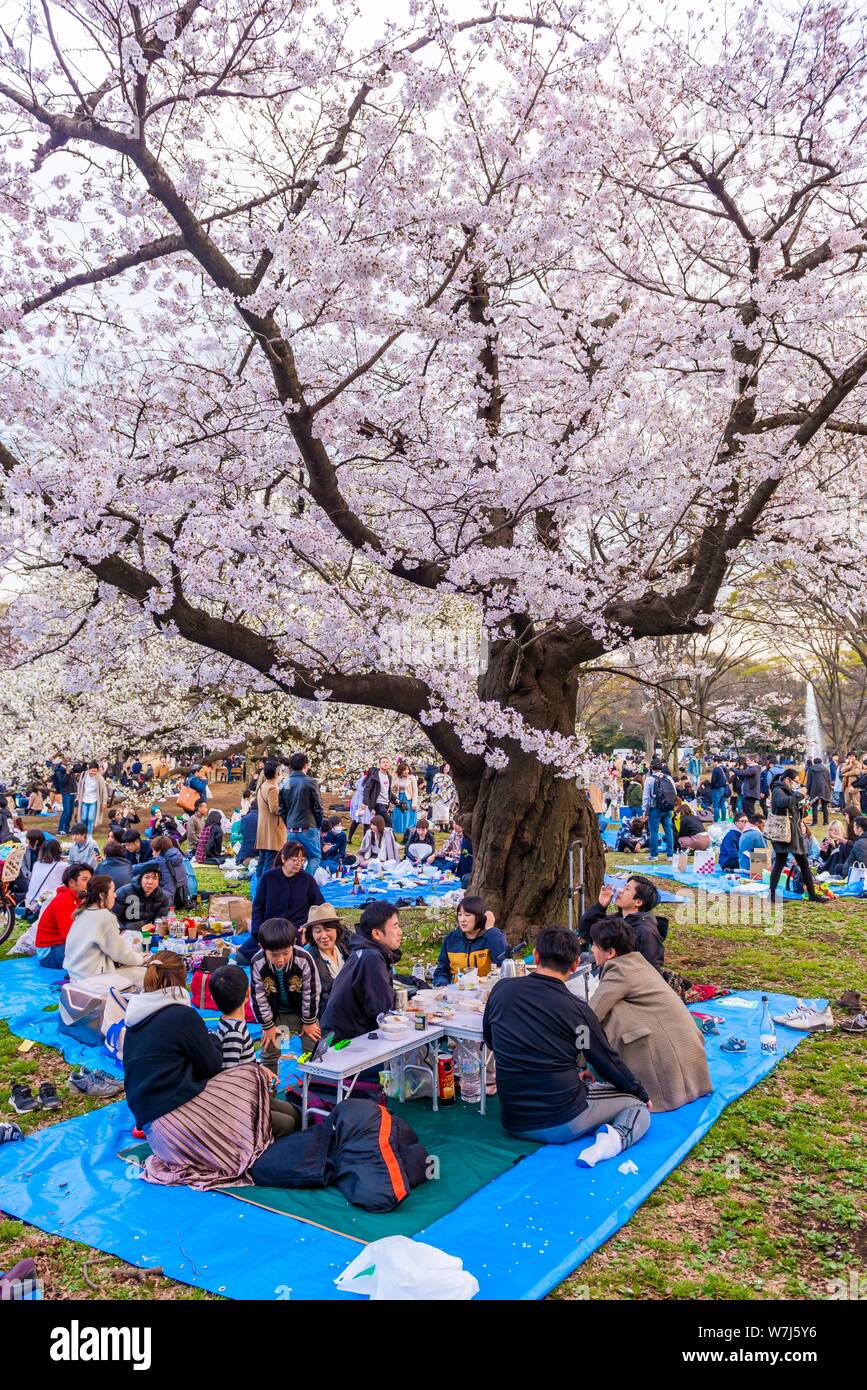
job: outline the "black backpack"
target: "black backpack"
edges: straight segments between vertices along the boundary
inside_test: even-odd
[[[673,810],[676,802],[676,790],[670,777],[665,774],[660,774],[654,778],[654,783],[651,795],[651,804],[653,808],[665,812]]]

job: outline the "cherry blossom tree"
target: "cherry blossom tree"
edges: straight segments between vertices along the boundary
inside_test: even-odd
[[[705,629],[732,564],[772,564],[797,554],[821,570],[840,541],[840,509],[827,482],[829,440],[859,440],[867,363],[864,323],[865,183],[864,22],[857,9],[814,0],[770,17],[756,4],[672,27],[656,8],[618,12],[564,0],[407,0],[377,34],[354,3],[262,0],[25,0],[0,49],[3,430],[0,456],[9,507],[43,506],[44,532],[36,562],[90,576],[93,605],[206,649],[300,698],[390,710],[419,721],[453,772],[476,853],[474,883],[514,935],[561,915],[568,842],[582,836],[591,883],[604,864],[593,815],[575,780],[585,761],[575,730],[576,694],[585,665],[631,641]]]

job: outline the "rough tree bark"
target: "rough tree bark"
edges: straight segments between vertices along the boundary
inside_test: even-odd
[[[585,793],[579,789],[574,779],[562,777],[510,739],[502,745],[510,761],[501,771],[486,766],[469,774],[455,770],[463,822],[474,847],[473,891],[482,896],[513,942],[533,939],[543,925],[566,922],[569,846],[576,837],[584,843],[587,894],[596,896],[604,875],[605,853],[596,816]],[[540,641],[523,652],[517,661],[514,643],[497,644],[488,670],[479,683],[483,699],[495,699],[517,710],[532,727],[574,736],[577,683],[576,676],[565,674]]]

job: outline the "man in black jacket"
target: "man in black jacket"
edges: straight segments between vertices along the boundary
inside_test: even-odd
[[[665,919],[656,920],[651,911],[659,902],[659,891],[650,880],[639,875],[628,879],[615,896],[613,888],[604,884],[600,890],[598,903],[590,906],[580,917],[578,933],[582,948],[589,949],[591,927],[605,916],[613,898],[617,912],[623,915],[636,937],[637,949],[655,968],[661,969],[664,963],[664,939],[668,928]]]
[[[321,862],[321,847],[320,828],[323,822],[323,811],[318,783],[308,773],[309,761],[305,752],[295,752],[289,759],[290,774],[281,786],[278,801],[278,809],[287,829],[287,837],[300,842],[307,852],[306,872],[315,874]]]
[[[579,1152],[576,1163],[591,1168],[601,1159],[613,1157],[641,1138],[650,1126],[649,1094],[609,1044],[594,1012],[567,989],[566,981],[578,962],[579,944],[575,934],[564,927],[549,926],[540,931],[533,954],[537,967],[535,975],[502,980],[490,992],[482,1023],[484,1040],[494,1053],[503,1127],[513,1136],[548,1143],[566,1143],[597,1130],[593,1144]]]
[[[146,925],[150,926],[158,919],[167,918],[171,907],[168,896],[161,886],[160,865],[154,860],[150,860],[138,868],[132,882],[120,888],[116,895],[113,910],[122,930],[139,930]]]
[[[390,761],[384,757],[379,760],[378,766],[369,768],[362,789],[362,800],[365,807],[370,811],[371,815],[381,815],[388,826],[389,823],[389,807],[391,791],[390,770]]]
[[[62,760],[55,766],[54,779],[55,789],[60,793],[62,800],[62,810],[57,829],[58,836],[69,833],[73,816],[77,787],[77,779],[72,773],[67,764],[66,760]]]
[[[823,815],[823,823],[829,826],[829,805],[832,798],[832,787],[828,769],[819,757],[813,757],[812,762],[808,761],[806,768],[806,783],[808,800],[812,806],[812,823],[815,827],[818,823],[819,807],[821,806]],[[858,778],[854,784],[858,786]]]
[[[398,912],[390,902],[370,903],[362,913],[358,923],[357,933],[348,943],[349,957],[336,977],[321,1022],[322,1035],[334,1032],[334,1041],[357,1037],[376,1029],[378,1015],[394,1008],[394,993],[392,968],[400,959],[401,930]]]

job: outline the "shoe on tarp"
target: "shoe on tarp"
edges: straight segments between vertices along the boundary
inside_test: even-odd
[[[12,1142],[24,1139],[24,1134],[20,1127],[16,1122],[0,1122],[0,1145],[7,1142]]]

